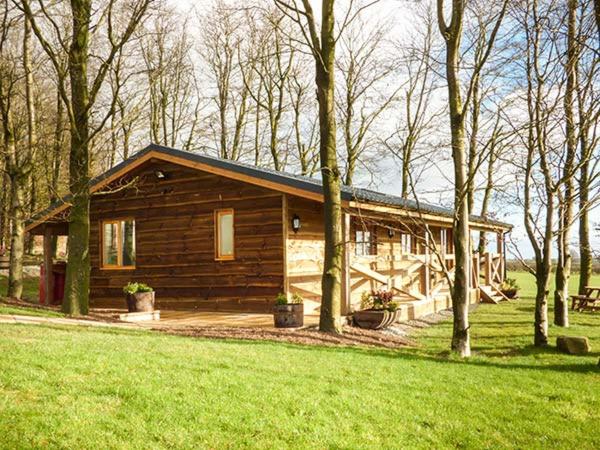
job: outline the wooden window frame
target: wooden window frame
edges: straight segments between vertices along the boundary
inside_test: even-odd
[[[215,256],[215,261],[230,261],[235,259],[235,214],[233,208],[225,208],[223,209],[218,209],[214,211],[214,228]],[[232,255],[221,255],[220,252],[221,243],[220,239],[219,220],[222,215],[232,215]]]
[[[122,252],[122,238],[121,223],[129,221],[133,222],[135,231],[135,218],[131,217],[126,217],[124,218],[101,220],[99,233],[100,235],[100,270],[133,270],[137,267],[135,265],[123,266],[122,261],[123,257]],[[104,259],[104,228],[106,224],[110,224],[117,225],[117,265],[106,265]],[[137,249],[136,239],[134,239],[134,247]],[[136,252],[136,262],[137,260],[137,250]],[[136,232],[135,236],[137,236]]]
[[[415,254],[414,247],[414,241],[412,233],[408,232],[400,232],[400,249],[402,255],[410,255]]]
[[[354,224],[353,235],[354,251],[354,255],[357,257],[370,258],[377,257],[378,253],[377,225],[364,225],[360,223],[355,221]],[[358,241],[357,236],[358,232],[363,232],[363,240],[364,238],[364,233],[368,232],[370,237],[370,241]],[[359,254],[358,252],[359,244],[363,249],[368,247],[368,254]]]

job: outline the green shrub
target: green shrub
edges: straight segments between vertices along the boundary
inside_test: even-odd
[[[153,292],[153,288],[144,283],[134,282],[130,282],[125,286],[123,288],[123,292],[126,294],[131,294],[147,292]]]
[[[287,296],[283,293],[278,293],[275,299],[275,303],[278,305],[284,305],[288,303],[288,301]]]
[[[301,295],[294,292],[291,296],[291,301],[288,301],[288,297],[287,295],[283,293],[279,293],[276,297],[274,302],[278,305],[293,304],[301,304],[303,303],[303,299]]]
[[[500,287],[501,290],[513,290],[518,291],[520,288],[514,278],[506,278],[502,283]]]

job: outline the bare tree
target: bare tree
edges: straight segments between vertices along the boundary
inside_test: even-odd
[[[578,138],[580,168],[577,186],[579,194],[578,229],[580,264],[580,272],[578,292],[583,296],[586,286],[591,285],[593,255],[590,239],[589,210],[598,200],[594,194],[592,187],[598,184],[598,156],[596,150],[598,143],[598,132],[596,124],[600,113],[600,98],[596,88],[600,74],[600,58],[594,57],[596,36],[593,25],[589,24],[590,10],[593,6],[590,2],[584,1],[580,5],[578,32],[575,40],[579,48],[580,56],[577,60],[577,65],[575,77]]]
[[[240,71],[241,64],[249,62],[238,59],[244,54],[242,49],[248,36],[243,34],[247,29],[240,26],[243,22],[240,12],[227,7],[222,1],[218,1],[216,5],[202,18],[202,40],[200,52],[205,60],[215,88],[215,93],[211,96],[211,102],[216,109],[209,120],[218,154],[221,158],[237,160],[242,156],[242,144],[245,138],[245,129],[248,121],[249,103],[250,98],[248,90],[248,86],[253,84],[247,79],[245,83]],[[246,73],[250,72],[246,67]]]
[[[15,118],[18,107],[19,85],[23,75],[19,70],[18,58],[23,54],[10,42],[14,40],[20,17],[12,6],[5,0],[2,5],[2,25],[0,31],[0,83],[0,114],[2,125],[4,166],[10,182],[10,205],[8,209],[11,226],[10,237],[10,257],[8,287],[7,296],[20,299],[23,291],[23,258],[25,241],[24,229],[25,207],[25,188],[31,168],[31,155],[27,149],[23,150],[17,148],[20,127],[18,122]]]
[[[69,163],[69,189],[72,196],[69,220],[68,247],[68,259],[63,311],[71,315],[87,314],[89,306],[89,283],[90,273],[89,248],[89,185],[90,175],[89,170],[90,142],[101,129],[106,121],[114,112],[114,104],[93,130],[90,126],[90,114],[108,72],[116,56],[127,42],[146,13],[151,0],[136,0],[127,5],[117,6],[114,0],[110,0],[104,9],[100,11],[107,28],[108,53],[101,61],[95,75],[88,80],[88,63],[90,59],[89,41],[92,25],[92,7],[91,0],[72,0],[70,4],[70,13],[72,17],[72,32],[69,40],[64,36],[56,36],[62,47],[58,49],[53,47],[47,37],[47,32],[40,26],[40,21],[44,21],[54,32],[61,30],[54,17],[41,0],[37,2],[39,10],[34,13],[28,0],[22,0],[22,6],[34,32],[51,61],[57,74],[59,90],[66,107],[70,124],[71,140]],[[120,31],[115,28],[115,14],[123,14],[129,11],[129,19]],[[68,52],[68,75],[61,63],[60,52]]]
[[[319,108],[321,173],[323,182],[324,207],[325,249],[323,265],[322,290],[322,298],[319,329],[322,331],[338,333],[342,332],[340,317],[341,311],[341,283],[343,255],[341,196],[341,174],[338,166],[336,148],[335,87],[334,73],[335,69],[335,52],[336,44],[334,10],[334,0],[322,0],[321,22],[319,31],[310,0],[302,0],[302,8],[294,1],[275,0],[276,3],[287,16],[296,23],[310,50],[315,62],[315,80]]]
[[[534,345],[543,347],[548,341],[548,302],[547,298],[552,267],[552,249],[557,192],[559,185],[554,178],[555,171],[554,167],[560,164],[564,142],[563,136],[558,132],[561,121],[560,107],[562,96],[562,84],[563,75],[555,61],[560,52],[557,35],[562,19],[551,4],[540,6],[537,0],[527,0],[513,9],[514,16],[524,34],[521,57],[524,61],[520,68],[526,81],[522,88],[527,114],[524,122],[515,124],[515,117],[510,117],[506,120],[512,125],[526,153],[520,168],[524,175],[522,191],[522,200],[525,230],[534,252],[535,267],[526,266],[530,273],[535,276],[536,284],[534,323]]]
[[[257,114],[257,120],[261,110],[266,114],[269,134],[269,143],[268,147],[273,166],[277,170],[283,170],[285,163],[285,155],[281,148],[281,128],[283,115],[287,108],[287,97],[288,81],[294,66],[295,50],[289,37],[290,33],[281,29],[286,25],[285,17],[279,9],[265,11],[266,17],[262,29],[257,32],[257,54],[252,56],[255,60],[248,67],[254,74],[248,74],[242,64],[241,68],[246,88],[258,107]],[[257,85],[254,90],[250,85],[252,79]]]
[[[360,20],[355,20],[340,37],[339,42],[340,51],[336,63],[336,67],[341,75],[341,81],[336,102],[339,113],[339,120],[343,130],[344,157],[345,171],[343,181],[345,185],[352,185],[359,161],[367,157],[369,150],[374,149],[377,140],[373,130],[376,121],[395,99],[400,87],[390,92],[388,86],[390,76],[397,70],[394,60],[390,58],[384,47],[384,39],[389,31],[387,24],[381,23],[370,25]]]
[[[288,81],[288,92],[291,99],[291,105],[295,154],[299,164],[300,172],[303,175],[313,176],[317,170],[319,161],[319,153],[317,145],[317,135],[318,121],[313,112],[312,103],[307,96],[310,94],[310,82],[306,81],[302,74],[305,73],[304,66],[297,66],[290,75]]]
[[[577,5],[577,0],[567,0],[568,17],[567,22],[567,43],[566,60],[564,64],[564,69],[566,73],[566,82],[564,98],[565,129],[566,141],[566,156],[563,166],[562,175],[562,191],[559,190],[557,244],[558,254],[555,277],[554,308],[554,324],[559,326],[568,327],[568,301],[569,297],[568,286],[571,271],[570,234],[575,195],[574,190],[574,174],[575,160],[577,153],[577,142],[575,118],[575,97],[577,64],[579,49],[576,41]]]
[[[141,51],[146,68],[147,84],[149,92],[150,106],[149,117],[141,116],[150,122],[150,141],[173,147],[180,145],[187,149],[193,145],[199,124],[202,98],[199,91],[196,70],[193,63],[193,45],[190,41],[187,20],[181,20],[172,10],[165,7],[155,19],[150,30],[146,30],[141,41]]]
[[[400,90],[402,110],[398,111],[399,119],[395,130],[382,141],[383,146],[399,160],[401,165],[401,194],[403,198],[408,198],[411,194],[411,185],[419,182],[418,172],[423,173],[430,165],[426,155],[430,149],[430,136],[436,135],[436,123],[444,110],[433,106],[433,95],[437,87],[437,81],[434,48],[434,36],[435,18],[434,13],[429,7],[421,13],[411,41],[407,43],[398,43],[397,48],[400,55],[399,69],[405,79]],[[420,159],[424,164],[419,164]]]
[[[455,215],[453,229],[453,235],[455,251],[455,279],[451,290],[454,320],[453,335],[451,349],[464,357],[470,356],[470,342],[468,313],[470,277],[470,239],[468,199],[469,195],[469,182],[467,170],[467,157],[465,145],[465,105],[469,104],[474,88],[474,84],[491,52],[496,37],[506,11],[508,1],[504,1],[496,17],[482,54],[473,71],[464,101],[461,92],[459,73],[460,48],[465,9],[463,0],[453,0],[450,10],[450,23],[446,22],[445,0],[437,0],[438,25],[446,44],[446,59],[445,64],[448,95],[452,151],[452,157],[454,165],[454,203]]]

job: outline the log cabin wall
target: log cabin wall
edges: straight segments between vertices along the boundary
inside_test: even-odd
[[[424,290],[421,273],[405,270],[416,264],[407,255],[425,253],[423,239],[415,236],[423,236],[424,232],[409,224],[403,225],[389,223],[396,230],[393,236],[388,236],[388,228],[384,222],[364,219],[353,215],[350,222],[349,240],[346,244],[350,265],[365,267],[389,278],[390,287],[398,287],[415,294],[422,294]],[[301,219],[301,229],[296,233],[289,227],[287,234],[287,283],[290,292],[301,294],[305,301],[305,313],[318,312],[321,295],[321,279],[323,267],[324,247],[324,231],[322,203],[289,195],[287,199],[288,210],[287,215],[289,221],[295,214]],[[382,287],[382,284],[351,268],[350,273],[350,295],[351,309],[359,309],[362,294]],[[356,249],[356,230],[364,228],[374,233],[376,249],[372,255],[358,255]],[[441,243],[441,233],[440,228],[431,227],[437,242]],[[412,235],[409,245],[402,245],[402,234]],[[451,239],[447,250],[449,254],[452,249]]]
[[[290,221],[296,214],[300,219],[302,228],[296,233],[288,226],[287,239],[287,283],[291,292],[300,294],[304,299],[305,313],[311,313],[318,312],[321,298],[321,280],[323,268],[324,250],[324,234],[323,207],[322,203],[301,198],[296,196],[288,195],[287,200],[288,211],[287,216]]]
[[[94,307],[125,307],[122,287],[129,281],[145,282],[156,290],[157,307],[164,309],[185,309],[262,312],[270,311],[276,294],[284,290],[284,247],[282,217],[282,194],[268,189],[164,162],[150,161],[128,176],[128,180],[137,179],[130,187],[123,188],[123,180],[112,187],[110,193],[92,196],[90,249],[91,261],[91,300]],[[130,218],[135,219],[136,260],[135,269],[101,269],[100,221]],[[234,209],[234,260],[215,261],[215,209]],[[155,173],[158,169],[166,175],[166,179],[158,180]]]

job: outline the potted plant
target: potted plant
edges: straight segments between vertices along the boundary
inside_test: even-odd
[[[304,323],[304,310],[303,299],[299,294],[293,293],[290,300],[287,295],[283,293],[279,293],[276,298],[273,312],[274,316],[274,326],[277,328],[293,328],[302,327]]]
[[[511,278],[506,278],[500,286],[500,290],[507,298],[512,299],[517,298],[518,292],[520,289],[515,279]]]
[[[150,312],[154,311],[155,293],[151,287],[143,283],[133,282],[129,282],[123,289],[123,291],[126,295],[126,299],[129,312]]]
[[[364,292],[361,297],[361,310],[354,312],[353,316],[354,322],[358,327],[369,329],[380,329],[385,328],[393,324],[398,319],[398,303],[393,300],[394,292],[381,289],[376,291]]]

